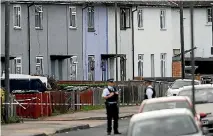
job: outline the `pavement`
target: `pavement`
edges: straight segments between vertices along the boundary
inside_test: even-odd
[[[74,130],[82,129],[86,129],[102,125],[106,123],[105,118],[106,120],[106,113],[105,109],[100,109],[102,110],[95,110],[84,112],[79,112],[49,117],[43,118],[41,120],[33,121],[24,121],[24,123],[12,124],[6,125],[2,125],[1,128],[2,136],[49,136],[58,133],[68,132]],[[139,107],[140,106],[132,106],[128,107],[120,107],[120,118],[125,118],[130,117],[138,111]]]

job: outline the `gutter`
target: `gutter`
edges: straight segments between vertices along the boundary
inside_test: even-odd
[[[134,61],[135,59],[134,54],[135,56],[134,47],[134,12],[137,11],[138,7],[137,5],[136,8],[136,9],[131,12],[132,16],[131,18],[132,28],[132,69],[133,67],[132,73],[133,71],[132,75],[132,79],[133,81],[135,76],[134,75],[135,70],[133,69],[135,68]]]
[[[30,38],[30,7],[34,5],[34,3],[30,3],[32,4],[27,5],[27,13],[28,27],[28,57],[29,55],[28,61],[29,65],[28,66],[29,76],[31,73],[31,46],[30,41],[31,43]]]

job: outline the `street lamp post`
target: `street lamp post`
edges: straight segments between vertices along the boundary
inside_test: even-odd
[[[184,51],[185,53],[184,44],[184,29],[183,14],[183,3],[184,2],[180,1],[180,33],[181,47],[181,66],[182,76],[181,76],[183,80],[185,77],[185,55]]]
[[[192,93],[193,109],[193,113],[195,116],[195,90],[194,83],[195,77],[194,75],[195,71],[194,56],[194,50],[193,50],[191,52],[191,57],[192,73]],[[191,46],[192,50],[194,47],[194,16],[193,11],[194,13],[194,8],[193,1],[190,6],[190,18],[191,22],[190,20],[191,26]]]

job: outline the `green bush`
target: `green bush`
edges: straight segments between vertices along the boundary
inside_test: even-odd
[[[13,117],[9,117],[8,124],[15,123],[20,123],[21,121],[21,119],[20,118],[16,116],[11,116]],[[5,121],[3,117],[2,118],[1,123],[4,124],[5,124]]]
[[[108,84],[58,84],[58,86],[62,89],[69,86],[82,86],[95,87],[104,87]]]

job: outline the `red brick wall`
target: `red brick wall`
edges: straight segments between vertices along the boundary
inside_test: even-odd
[[[172,77],[181,77],[182,72],[181,71],[181,61],[173,61],[172,64]]]

